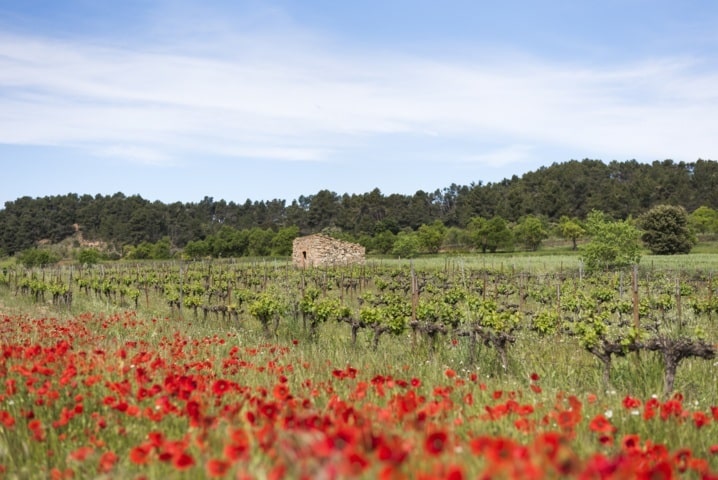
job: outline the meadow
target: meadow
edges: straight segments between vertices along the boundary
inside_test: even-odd
[[[41,478],[386,478],[460,479],[465,478],[718,478],[718,364],[715,358],[718,255],[706,253],[677,257],[644,257],[637,271],[586,275],[574,254],[560,255],[446,256],[405,261],[375,258],[363,266],[298,270],[281,260],[101,264],[83,268],[74,265],[31,270],[7,264],[0,278],[0,372],[0,478]],[[669,352],[685,354],[676,361],[673,383],[667,385]]]

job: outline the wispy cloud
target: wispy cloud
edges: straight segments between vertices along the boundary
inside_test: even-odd
[[[108,155],[156,165],[172,165],[177,159],[205,155],[299,161],[329,161],[350,149],[399,135],[443,140],[481,138],[501,146],[463,158],[490,165],[523,161],[539,148],[554,148],[616,158],[709,158],[717,153],[718,126],[713,118],[718,108],[718,73],[702,67],[700,59],[649,59],[631,64],[600,66],[564,64],[511,54],[467,62],[361,50],[341,53],[299,34],[296,40],[284,34],[253,33],[230,36],[232,44],[212,51],[213,38],[189,51],[170,44],[138,45],[120,47],[22,34],[0,34],[0,143],[73,146],[98,155]]]

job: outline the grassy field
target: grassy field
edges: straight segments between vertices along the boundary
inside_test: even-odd
[[[273,337],[265,337],[257,320],[245,311],[236,319],[169,309],[163,296],[153,291],[137,305],[76,291],[71,306],[40,302],[0,284],[0,335],[4,381],[0,386],[0,478],[464,478],[714,478],[718,471],[718,367],[715,359],[687,358],[680,363],[673,396],[663,398],[664,360],[660,353],[646,352],[614,357],[609,385],[603,381],[600,361],[569,334],[542,336],[528,330],[517,333],[504,369],[495,348],[482,344],[472,362],[468,339],[450,334],[440,335],[437,346],[408,330],[382,336],[378,349],[373,349],[371,329],[360,329],[357,344],[352,343],[348,324],[332,322],[321,325],[319,335],[311,337],[300,317],[285,312]],[[466,275],[483,270],[532,275],[581,271],[578,255],[570,252],[559,255],[500,254],[424,257],[412,260],[371,259],[367,270],[376,266]],[[641,276],[689,271],[712,275],[718,266],[718,254],[705,252],[677,257],[643,257]],[[249,261],[258,270],[288,270],[286,261]],[[718,341],[714,324],[704,328],[709,342]],[[183,273],[189,264],[169,263],[163,266]],[[358,297],[348,294],[343,300],[358,310]],[[215,269],[228,269],[215,261]]]

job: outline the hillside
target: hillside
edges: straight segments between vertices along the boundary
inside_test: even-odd
[[[0,252],[12,254],[37,244],[41,239],[55,244],[75,234],[78,224],[86,241],[103,241],[118,247],[156,241],[168,237],[173,246],[182,247],[191,241],[202,239],[226,226],[241,229],[257,228],[277,230],[294,225],[304,234],[334,228],[356,237],[363,235],[374,236],[384,231],[396,232],[440,221],[448,227],[465,227],[471,218],[500,216],[511,223],[528,214],[538,215],[555,222],[564,215],[581,219],[593,209],[601,210],[615,218],[636,217],[658,203],[680,204],[690,212],[703,205],[718,209],[718,161],[704,160],[688,163],[667,160],[644,164],[634,161],[606,163],[589,159],[555,164],[496,183],[453,185],[431,192],[417,191],[414,195],[384,194],[377,189],[363,194],[340,194],[327,190],[293,200],[249,201],[240,204],[208,196],[195,203],[173,203],[151,202],[138,195],[96,195],[72,193],[65,195],[36,198],[25,197],[6,203],[0,214]]]

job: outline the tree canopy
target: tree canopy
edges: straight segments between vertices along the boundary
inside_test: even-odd
[[[696,241],[689,228],[688,215],[683,207],[671,205],[657,205],[641,216],[638,222],[643,231],[642,239],[654,255],[667,255],[689,253]]]
[[[300,235],[335,229],[354,238],[377,239],[377,250],[391,250],[390,239],[406,229],[417,231],[425,224],[421,248],[436,250],[436,227],[468,229],[477,234],[474,218],[485,219],[495,231],[490,235],[483,231],[479,247],[486,251],[512,248],[513,240],[509,226],[520,223],[521,219],[536,217],[555,224],[564,216],[575,221],[562,234],[573,241],[580,237],[580,223],[593,209],[603,211],[611,218],[639,217],[657,204],[681,205],[691,213],[690,224],[701,233],[714,233],[718,226],[709,216],[718,208],[718,161],[704,160],[688,163],[665,160],[646,164],[632,161],[604,163],[598,160],[585,159],[558,163],[495,183],[454,184],[431,192],[419,190],[414,195],[384,194],[377,189],[361,194],[338,194],[327,189],[290,201],[282,199],[236,202],[206,197],[195,203],[149,201],[138,195],[115,194],[111,195],[70,194],[37,198],[24,197],[6,203],[0,214],[0,251],[10,255],[33,247],[41,240],[56,243],[75,234],[77,225],[86,240],[101,240],[110,244],[120,253],[126,245],[155,244],[168,237],[172,248],[183,248],[192,242],[214,242],[209,244],[192,244],[192,248],[228,254],[235,252],[287,253],[287,235],[275,242],[266,232],[276,234],[286,228],[297,228]],[[526,232],[518,230],[519,242],[526,243]]]
[[[631,219],[613,221],[603,212],[595,210],[588,214],[586,222],[586,229],[591,238],[590,242],[584,247],[583,257],[588,271],[606,270],[616,268],[624,268],[640,261],[641,251],[639,241],[641,233],[632,223]]]

